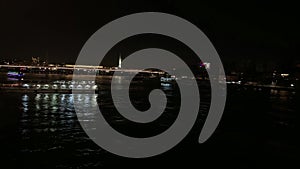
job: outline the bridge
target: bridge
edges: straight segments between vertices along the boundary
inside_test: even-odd
[[[64,66],[37,66],[17,65],[0,65],[0,70],[7,69],[5,70],[14,69],[24,69],[28,71],[35,69],[41,72],[45,72],[45,70],[53,72],[53,73],[58,72],[61,70],[73,71],[75,71],[73,70],[87,72],[85,71],[92,72],[90,71],[99,72],[111,73],[116,72],[135,73],[144,73],[159,74],[161,75],[165,73],[162,71],[147,70],[131,69],[123,69],[119,67],[112,67],[106,68],[102,66],[81,65],[72,65],[68,64]]]

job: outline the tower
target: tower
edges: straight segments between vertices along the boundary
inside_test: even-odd
[[[121,53],[119,56],[118,68],[121,68],[121,60],[122,62],[121,57]]]

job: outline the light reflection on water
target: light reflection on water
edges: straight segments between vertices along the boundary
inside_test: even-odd
[[[106,153],[97,146],[86,134],[81,127],[78,121],[78,117],[85,122],[86,125],[90,125],[90,130],[96,130],[96,128],[92,125],[96,119],[97,111],[86,112],[87,108],[98,110],[99,108],[98,102],[100,102],[106,114],[114,113],[114,104],[118,105],[122,105],[123,99],[118,100],[113,104],[111,99],[109,96],[109,87],[104,85],[104,90],[100,91],[101,97],[98,98],[98,94],[63,94],[51,93],[23,94],[21,97],[21,113],[19,123],[19,131],[21,139],[20,146],[20,155],[24,166],[33,167],[48,164],[54,167],[58,167],[67,168],[76,166],[76,168],[83,166],[88,168],[102,165],[107,157]],[[121,118],[118,115],[114,114],[108,118],[115,124],[126,124],[125,120]],[[167,97],[173,97],[173,92],[171,87],[165,87]],[[125,81],[119,77],[119,81],[117,81],[119,90],[125,90],[124,85],[120,84]],[[140,87],[136,87],[134,93],[138,94],[139,98],[144,89]],[[74,102],[79,102],[83,103],[81,107],[79,107],[77,113],[75,113]],[[167,105],[166,110],[170,111],[174,108],[172,99],[170,100],[171,105]],[[165,118],[173,119],[177,117],[171,114],[166,116]],[[169,126],[163,122],[157,122],[158,126]],[[139,99],[135,100],[139,104],[143,104],[145,97],[143,100]],[[31,163],[33,158],[39,159],[35,163]],[[127,130],[125,125],[121,127]],[[52,162],[47,162],[50,158]],[[89,157],[88,159],[84,157]],[[165,119],[160,120],[164,121]]]
[[[54,167],[69,168],[73,167],[86,168],[102,166],[106,163],[107,153],[94,144],[92,140],[88,137],[82,129],[76,116],[85,117],[83,120],[88,123],[93,123],[96,118],[95,112],[86,112],[86,107],[98,108],[98,101],[108,109],[112,108],[111,100],[105,97],[106,91],[99,91],[105,96],[97,98],[98,94],[78,94],[74,95],[70,94],[57,94],[53,93],[49,94],[25,94],[21,96],[22,103],[20,124],[19,128],[21,137],[21,156],[26,166],[32,166],[39,165],[44,166],[48,165]],[[230,117],[233,122],[238,121],[241,116],[251,117],[256,120],[261,117],[252,117],[256,113],[250,111],[257,109],[258,113],[261,111],[267,115],[264,120],[267,119],[261,124],[249,124],[254,127],[258,126],[265,129],[265,131],[269,131],[265,139],[266,144],[277,142],[281,144],[290,144],[283,141],[279,138],[292,128],[294,124],[291,120],[295,112],[293,100],[295,93],[286,91],[274,90],[270,90],[269,93],[262,94],[268,99],[256,97],[253,91],[248,91],[253,94],[247,95],[240,91],[241,94],[234,99],[234,104],[227,106],[235,109],[226,109],[230,111],[241,113],[241,109],[245,115],[236,116],[237,119]],[[270,104],[264,104],[265,107],[252,108],[249,112],[244,106],[249,100],[242,100],[251,96],[255,96],[254,101],[261,102],[265,102]],[[205,118],[205,113],[209,108],[209,104],[205,103],[200,106],[200,118]],[[73,104],[76,100],[84,103],[76,115]],[[237,129],[228,128],[229,131],[222,132],[225,136],[224,140],[229,143],[234,142],[231,137],[226,136],[226,132],[232,132]],[[237,137],[249,134],[246,127],[246,131],[241,125],[241,131],[234,136]],[[124,120],[116,116],[112,117],[114,123],[123,124]],[[165,89],[167,96],[172,97],[173,94],[170,88]],[[31,164],[34,157],[42,161],[35,164]],[[273,145],[266,145],[271,147],[269,151],[280,148]],[[115,103],[122,106],[122,98]],[[167,110],[172,110],[173,106],[167,105]],[[167,124],[159,123],[160,127]],[[90,130],[96,130],[93,126]],[[278,133],[277,128],[281,129]],[[258,93],[264,91],[255,91]],[[251,143],[246,144],[253,146]],[[120,90],[123,88],[120,85]],[[223,114],[228,114],[228,111]],[[167,116],[169,119],[171,116]],[[243,123],[248,124],[248,122]]]
[[[98,157],[100,151],[98,147],[93,144],[81,128],[78,122],[76,114],[73,105],[73,101],[79,99],[83,99],[86,101],[83,110],[85,106],[97,106],[96,96],[91,97],[87,95],[83,94],[74,95],[70,94],[35,94],[25,95],[22,96],[22,112],[20,122],[20,132],[22,141],[21,144],[21,152],[22,158],[26,159],[29,154],[29,158],[34,158],[39,155],[38,159],[52,159],[51,161],[62,167],[65,165],[69,167],[73,165],[77,166],[83,163],[79,159],[77,162],[64,160],[69,158],[76,159],[78,155],[82,157],[87,156],[95,156],[89,160],[91,161]],[[94,113],[89,113],[79,112],[79,115],[87,116],[86,120],[91,122],[94,118]],[[90,161],[85,159],[84,165],[88,165]],[[24,161],[25,165],[33,166],[36,164],[27,164],[25,159]],[[97,162],[93,162],[93,165],[99,163]]]

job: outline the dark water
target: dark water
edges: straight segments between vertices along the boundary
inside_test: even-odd
[[[186,167],[209,168],[213,167],[234,168],[289,168],[297,162],[299,154],[296,128],[298,127],[296,119],[300,116],[296,110],[295,92],[291,91],[248,88],[229,86],[227,102],[223,118],[217,130],[211,138],[204,144],[198,144],[197,140],[207,112],[209,108],[209,96],[205,96],[210,92],[202,92],[201,108],[197,122],[191,132],[181,143],[171,150],[161,155],[145,159],[132,159],[120,157],[109,153],[97,146],[85,133],[79,123],[73,105],[75,99],[86,99],[87,106],[95,106],[99,105],[107,119],[114,128],[125,134],[138,137],[146,137],[160,133],[167,129],[176,118],[178,110],[178,104],[180,96],[177,91],[171,88],[163,88],[168,97],[168,104],[163,116],[153,123],[143,126],[133,124],[118,115],[111,100],[109,89],[104,86],[97,97],[86,94],[77,95],[48,93],[34,94],[9,93],[1,92],[0,98],[1,122],[1,135],[0,140],[2,152],[1,161],[9,168],[77,168],[138,167]],[[138,109],[148,108],[147,97],[148,91],[135,85],[132,89],[135,94],[131,95]],[[95,114],[90,114],[92,121]]]

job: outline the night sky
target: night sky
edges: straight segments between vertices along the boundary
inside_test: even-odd
[[[191,2],[187,1],[171,0],[163,1],[137,0],[126,2],[121,0],[99,1],[38,1],[34,1],[28,0],[24,1],[6,0],[0,0],[0,59],[6,59],[11,58],[24,59],[28,60],[33,56],[48,60],[48,62],[65,63],[74,63],[83,45],[93,33],[107,23],[122,16],[138,12],[155,11],[170,13],[186,19],[198,26],[208,37],[212,41],[226,67],[244,62],[249,64],[258,62],[269,63],[277,67],[288,68],[299,62],[299,52],[297,49],[300,36],[299,30],[298,5],[285,1],[280,2],[254,0],[249,2],[241,1],[233,3],[223,2],[199,1]],[[114,55],[111,60],[107,58],[107,64],[114,64],[116,59]]]

